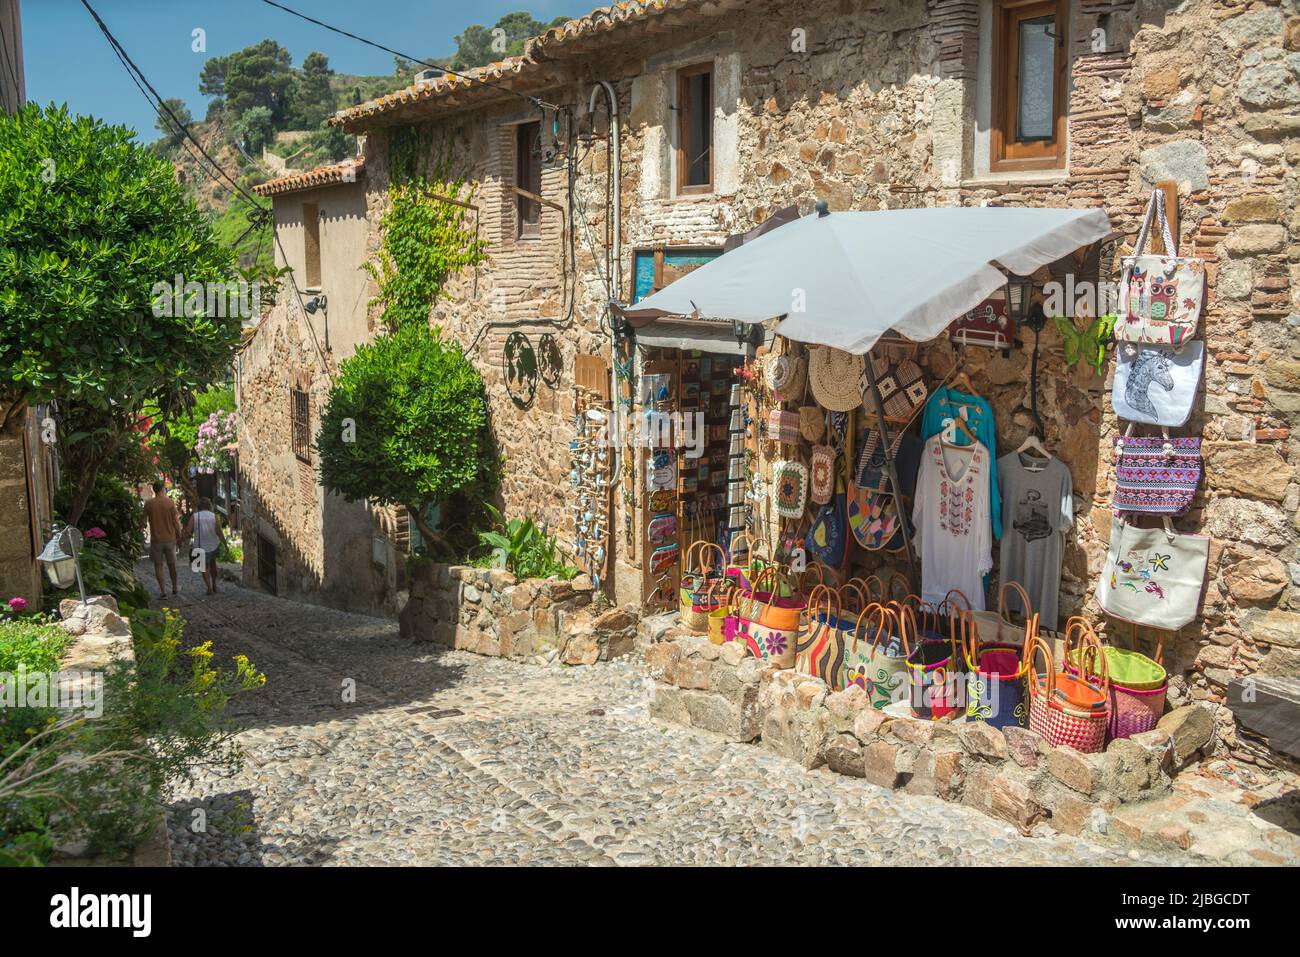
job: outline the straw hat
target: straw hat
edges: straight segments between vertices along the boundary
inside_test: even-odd
[[[809,379],[812,393],[820,405],[831,411],[845,412],[857,408],[862,402],[859,380],[864,371],[864,357],[826,346],[811,346],[809,352]]]

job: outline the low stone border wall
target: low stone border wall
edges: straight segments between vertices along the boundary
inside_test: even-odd
[[[60,604],[61,626],[76,638],[58,664],[62,672],[103,673],[115,659],[134,667],[135,657],[130,622],[121,615],[115,599],[110,596],[93,596],[83,605],[76,599],[65,599]],[[51,864],[59,866],[105,866],[168,867],[172,864],[164,810],[159,808],[159,822],[152,835],[126,857],[86,856],[84,845],[55,847]]]
[[[1102,754],[1084,754],[1068,748],[1052,748],[1037,733],[1018,727],[1000,730],[980,721],[915,719],[906,713],[906,703],[876,711],[860,687],[834,693],[819,679],[746,657],[742,645],[712,645],[705,637],[672,637],[646,648],[646,663],[657,683],[650,711],[657,718],[717,733],[733,741],[753,742],[810,768],[823,767],[885,787],[961,803],[1006,821],[1028,835],[1042,825],[1066,834],[1107,834],[1113,813],[1122,807],[1168,795],[1175,774],[1211,748],[1215,723],[1207,708],[1190,704],[1166,713],[1155,730],[1111,743]]]
[[[409,599],[399,615],[400,634],[409,640],[429,642],[490,656],[545,663],[556,661],[570,665],[587,665],[633,652],[639,619],[633,608],[603,606],[586,575],[567,583],[557,579],[518,579],[505,570],[431,564],[412,570]]]

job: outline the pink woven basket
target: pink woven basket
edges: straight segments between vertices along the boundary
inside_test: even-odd
[[[1165,700],[1168,684],[1149,690],[1133,690],[1112,684],[1110,699],[1110,719],[1108,727],[1109,737],[1114,740],[1153,730],[1164,710]]]

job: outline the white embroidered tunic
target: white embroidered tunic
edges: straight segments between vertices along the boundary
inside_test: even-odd
[[[927,440],[918,476],[912,519],[915,530],[915,544],[922,563],[922,600],[935,604],[941,603],[950,590],[958,589],[965,595],[974,610],[985,610],[983,578],[992,568],[992,536],[988,473],[991,464],[988,449],[978,441],[966,447],[945,446],[937,435]]]

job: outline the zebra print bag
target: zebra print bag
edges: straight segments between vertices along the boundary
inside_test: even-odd
[[[1179,347],[1144,344],[1121,343],[1118,347],[1112,397],[1117,416],[1128,421],[1170,427],[1183,426],[1190,416],[1201,379],[1204,356],[1204,342],[1194,341]]]

